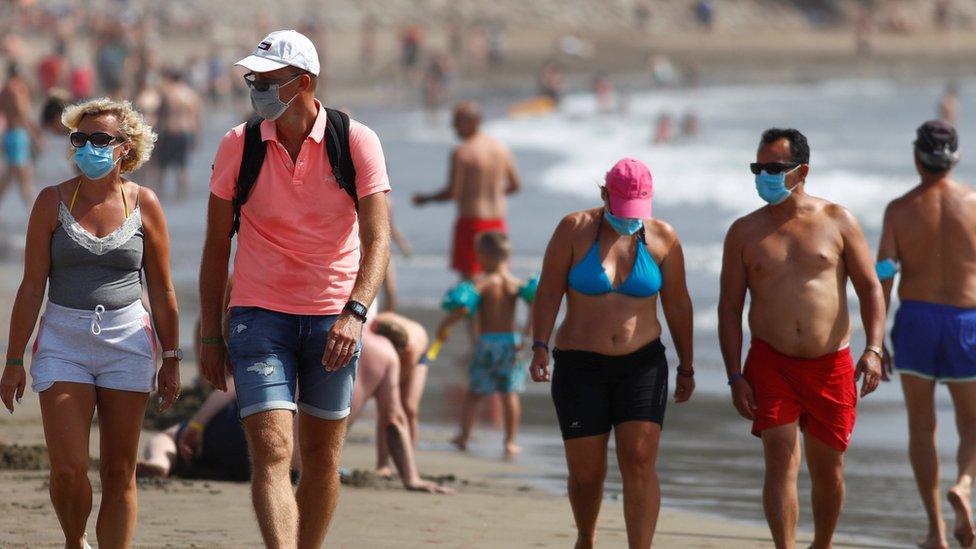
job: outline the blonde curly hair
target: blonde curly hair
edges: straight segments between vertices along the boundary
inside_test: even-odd
[[[62,123],[72,131],[76,131],[85,117],[106,114],[111,114],[118,120],[120,134],[131,144],[130,152],[121,160],[121,171],[126,174],[136,170],[148,161],[158,136],[145,120],[142,114],[137,111],[129,101],[118,101],[107,98],[99,98],[68,106],[62,114]]]

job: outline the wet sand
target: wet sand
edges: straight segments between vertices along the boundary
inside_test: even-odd
[[[458,491],[454,496],[438,496],[404,492],[395,482],[378,480],[369,472],[374,458],[370,421],[359,421],[348,441],[343,456],[343,466],[367,482],[343,483],[339,505],[328,540],[333,547],[537,547],[570,546],[575,533],[567,499],[542,492],[518,480],[534,474],[527,465],[482,458],[447,450],[421,450],[418,457],[426,476],[440,479]],[[139,481],[139,522],[135,542],[136,547],[237,547],[260,546],[260,536],[251,510],[248,484],[211,481],[173,479]],[[4,532],[3,548],[56,547],[63,543],[58,524],[48,499],[46,471],[17,469],[0,471],[0,531]],[[772,546],[763,525],[746,525],[706,515],[668,509],[662,511],[655,547],[747,548]],[[15,415],[2,418],[3,439],[8,439],[13,425],[28,445],[41,439],[37,398],[29,395]],[[600,524],[600,538],[602,547],[624,547],[626,534],[620,501],[605,501]],[[88,531],[94,533],[100,493],[96,470],[90,472],[96,503]],[[423,446],[444,448],[446,441],[426,439]]]

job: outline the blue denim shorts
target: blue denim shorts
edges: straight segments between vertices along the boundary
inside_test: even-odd
[[[241,418],[269,410],[300,410],[318,418],[332,420],[343,419],[349,415],[355,378],[361,347],[360,341],[353,359],[335,372],[325,372],[322,361],[329,331],[338,318],[337,315],[311,316],[282,313],[255,307],[234,307],[230,310],[228,351],[233,372]]]

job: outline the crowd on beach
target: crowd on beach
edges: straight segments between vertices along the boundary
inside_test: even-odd
[[[185,67],[151,67],[149,49],[120,38],[140,28],[120,24],[97,29],[95,68],[71,67],[64,59],[69,36],[61,35],[35,69],[46,98],[39,124],[25,68],[11,62],[0,95],[6,187],[15,180],[30,211],[22,281],[13,306],[0,399],[12,414],[30,385],[39,397],[51,467],[50,494],[68,547],[85,547],[93,494],[88,478],[88,441],[95,412],[99,419],[101,499],[95,534],[104,547],[130,546],[137,530],[135,477],[218,473],[223,478],[251,482],[254,510],[266,546],[318,546],[323,543],[339,497],[339,462],[346,431],[370,400],[377,401],[377,472],[399,476],[405,489],[447,495],[451,490],[421,478],[415,452],[427,369],[458,324],[464,325],[473,348],[456,446],[465,450],[484,398],[499,394],[504,413],[504,455],[518,455],[519,396],[527,380],[550,385],[565,450],[569,497],[577,529],[577,548],[594,546],[611,434],[623,480],[627,534],[631,547],[651,546],[661,503],[655,462],[668,401],[688,403],[695,391],[693,300],[687,288],[681,238],[667,222],[653,216],[654,180],[650,167],[630,157],[608,167],[593,208],[565,214],[552,234],[539,276],[522,280],[511,271],[506,201],[523,187],[512,151],[481,129],[483,110],[472,100],[456,103],[451,119],[458,140],[443,188],[412,196],[414,206],[453,201],[458,211],[449,255],[459,283],[444,293],[444,318],[431,336],[422,324],[396,311],[393,287],[381,311],[378,298],[390,276],[390,243],[409,248],[391,222],[388,194],[392,191],[379,135],[363,124],[320,102],[322,67],[315,39],[294,29],[269,33],[235,64],[245,71],[243,86],[232,85],[230,65],[216,55],[201,85]],[[843,207],[806,193],[811,145],[797,128],[770,128],[759,137],[755,161],[748,166],[764,206],[734,222],[726,234],[720,283],[719,336],[733,406],[761,440],[766,468],[762,504],[776,546],[794,547],[799,505],[797,476],[804,457],[810,474],[816,548],[829,547],[844,501],[843,458],[856,422],[857,403],[897,370],[909,413],[910,457],[929,525],[922,547],[948,547],[935,445],[934,387],[945,382],[954,401],[959,433],[957,480],[945,496],[957,516],[951,534],[966,548],[976,540],[971,501],[976,462],[976,351],[972,348],[976,305],[976,192],[951,177],[961,153],[955,127],[957,91],[950,88],[940,104],[940,118],[919,125],[912,150],[920,184],[888,205],[877,253],[873,254],[854,216]],[[214,158],[199,284],[201,316],[195,342],[200,385],[213,390],[195,413],[151,438],[139,457],[139,436],[150,393],[157,393],[165,410],[180,397],[183,356],[164,202],[166,174],[176,171],[176,200],[187,197],[186,159],[196,144],[205,103],[225,100],[243,89],[256,116],[226,131]],[[46,132],[48,141],[70,143],[74,175],[35,194],[31,166]],[[443,105],[452,61],[435,55],[422,88],[430,101]],[[860,354],[852,350],[847,281],[858,297],[866,346]],[[406,28],[402,45],[404,76],[412,79],[423,29]],[[540,93],[557,102],[562,83],[558,66],[540,71]],[[884,327],[894,283],[901,299],[888,351]],[[672,378],[662,338],[666,326],[679,362]],[[501,38],[488,26],[486,63],[500,55]],[[714,5],[703,1],[694,8],[702,25],[712,24]],[[751,340],[743,361],[745,296]],[[146,186],[126,178],[145,165]],[[593,82],[598,96],[610,87],[602,76]],[[520,306],[529,309],[527,324],[518,326]]]

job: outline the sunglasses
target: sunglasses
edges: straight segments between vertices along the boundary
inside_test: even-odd
[[[776,162],[772,163],[750,163],[750,170],[753,174],[758,175],[764,171],[768,174],[773,175],[792,171],[801,165],[800,163],[783,163]]]
[[[103,148],[108,146],[114,142],[121,142],[125,140],[120,137],[111,135],[104,132],[96,132],[89,134],[76,131],[69,135],[70,144],[75,148],[83,148],[89,140],[95,148]]]
[[[300,76],[305,73],[298,73],[279,79],[266,79],[264,78],[258,79],[255,73],[251,72],[243,76],[245,82],[248,87],[260,92],[265,92],[270,90],[271,86],[275,85],[279,87],[286,85]]]

